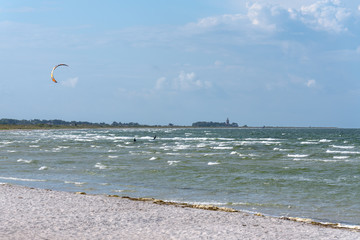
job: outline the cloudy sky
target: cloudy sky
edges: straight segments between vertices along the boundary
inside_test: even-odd
[[[136,122],[144,124],[166,124],[189,125],[197,121],[209,121],[224,122],[227,117],[240,125],[259,126],[317,126],[360,127],[360,2],[353,0],[266,0],[259,1],[221,0],[135,0],[129,1],[107,0],[102,1],[86,0],[13,0],[0,0],[0,118],[33,119],[56,119],[99,122]],[[71,66],[58,68],[55,73],[58,84],[53,83],[50,78],[51,69],[58,63],[65,63]]]

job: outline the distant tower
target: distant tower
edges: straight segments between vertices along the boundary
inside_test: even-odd
[[[226,123],[226,125],[229,125],[230,123],[229,118],[227,118]]]

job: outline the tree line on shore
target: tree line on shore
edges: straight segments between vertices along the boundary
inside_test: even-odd
[[[57,119],[51,120],[42,120],[38,119],[26,120],[11,119],[7,118],[2,118],[0,121],[0,125],[5,126],[11,127],[27,126],[28,128],[63,127],[123,127],[188,127],[186,126],[178,126],[171,123],[167,125],[145,125],[134,122],[125,123],[119,122],[114,121],[114,122],[110,124],[103,122],[98,123],[94,123],[86,121],[66,121]],[[199,122],[192,123],[192,127],[238,127],[238,123],[218,122],[210,122],[203,121]]]
[[[52,126],[78,127],[82,126],[105,127],[112,127],[110,126],[119,127],[123,126],[126,127],[135,127],[142,126],[138,123],[132,122],[128,123],[114,122],[111,124],[106,123],[102,122],[98,123],[94,123],[86,121],[66,121],[57,119],[51,120],[42,120],[38,119],[26,120],[10,119],[6,118],[2,118],[1,120],[0,118],[0,125],[14,125],[21,126],[19,125],[26,126],[37,126],[41,127]]]

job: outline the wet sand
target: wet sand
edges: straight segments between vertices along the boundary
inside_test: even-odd
[[[29,188],[7,184],[0,184],[0,239],[303,239],[347,239],[351,240],[360,239],[360,230],[343,229],[288,220],[278,218],[259,216],[241,212],[235,212],[217,211],[200,209],[181,204],[173,205],[166,205],[160,200],[155,205],[153,201],[135,201],[130,199],[100,195],[88,195]]]

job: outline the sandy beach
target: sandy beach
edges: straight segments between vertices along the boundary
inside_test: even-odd
[[[215,211],[186,207],[179,205],[163,205],[155,204],[151,201],[136,201],[124,198],[99,195],[89,195],[30,188],[5,184],[0,184],[0,239],[352,239],[360,239],[360,232],[355,230],[333,228],[276,218],[260,216],[239,212],[233,212]]]

